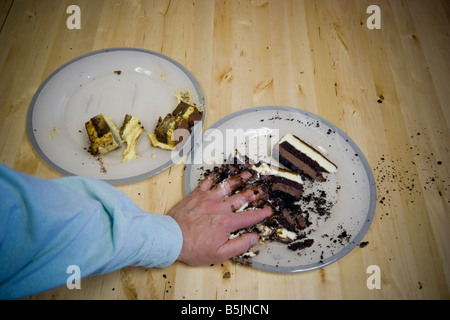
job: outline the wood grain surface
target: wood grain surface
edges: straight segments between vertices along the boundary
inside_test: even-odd
[[[56,178],[62,176],[44,162],[33,149],[26,132],[26,116],[32,98],[41,83],[59,66],[83,54],[96,50],[115,47],[135,47],[155,51],[171,57],[189,69],[199,82],[205,95],[207,113],[204,128],[234,111],[261,105],[285,105],[313,112],[337,125],[354,140],[367,158],[376,181],[377,203],[375,218],[364,240],[368,243],[364,248],[357,247],[341,260],[322,269],[298,274],[275,274],[259,271],[227,261],[214,266],[190,267],[177,262],[165,269],[126,268],[109,274],[81,279],[81,290],[71,290],[64,286],[30,297],[34,299],[449,299],[450,273],[450,134],[449,130],[450,118],[450,2],[446,0],[334,0],[273,0],[221,1],[199,0],[98,0],[94,1],[66,0],[8,0],[0,2],[0,161],[14,169],[44,178]],[[183,197],[183,165],[176,165],[154,177],[132,184],[117,186],[145,211],[163,214]],[[81,11],[81,29],[68,29],[66,22],[70,15],[66,11],[69,5],[78,5]],[[378,265],[381,276],[381,289],[368,289],[368,266]],[[372,14],[366,11],[371,4],[380,7],[381,29],[369,29],[367,23]]]

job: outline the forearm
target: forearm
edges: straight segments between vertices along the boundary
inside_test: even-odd
[[[181,251],[182,241],[181,231],[178,225],[171,217],[144,212],[119,190],[105,183],[96,180],[77,177],[66,178],[49,181],[20,174],[0,165],[0,193],[4,203],[0,211],[0,297],[13,298],[27,295],[64,284],[69,276],[66,272],[68,265],[78,265],[82,276],[110,272],[129,265],[152,267],[164,267],[174,262]]]

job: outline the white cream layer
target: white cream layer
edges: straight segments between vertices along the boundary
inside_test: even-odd
[[[300,184],[303,184],[303,180],[301,179],[300,175],[297,174],[289,171],[274,167],[264,163],[263,162],[260,166],[252,165],[252,169],[258,173],[260,175],[273,175],[285,178],[286,179],[296,182]]]

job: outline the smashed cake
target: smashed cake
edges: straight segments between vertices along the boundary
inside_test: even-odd
[[[281,168],[262,162],[251,163],[246,156],[242,159],[235,157],[223,164],[205,172],[204,175],[212,178],[215,185],[232,176],[247,171],[252,176],[241,186],[234,193],[249,189],[262,190],[262,195],[256,200],[246,204],[237,210],[237,212],[270,206],[273,211],[273,215],[253,226],[236,231],[230,235],[230,240],[244,233],[251,232],[257,233],[260,237],[260,242],[271,241],[285,244],[289,250],[298,251],[310,247],[314,244],[314,239],[308,237],[308,228],[311,224],[310,210],[302,205],[311,201],[311,194],[304,195],[305,185],[305,181],[316,181],[321,182],[326,181],[324,173],[337,173],[337,166],[316,150],[295,136],[288,134],[281,139],[274,149],[279,152]],[[245,253],[234,258],[237,262],[241,262],[258,254],[252,248]],[[324,201],[326,195],[322,193],[320,199],[314,199]],[[318,209],[317,214],[322,215]],[[303,144],[299,148],[299,143]]]

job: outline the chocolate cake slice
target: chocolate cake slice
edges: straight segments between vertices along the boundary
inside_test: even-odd
[[[291,134],[286,134],[274,148],[274,154],[279,157],[279,162],[288,168],[296,172],[305,174],[312,178],[320,181],[324,181],[326,180],[322,173],[333,173],[337,172],[337,166],[325,157],[318,151],[308,144],[296,136]]]

